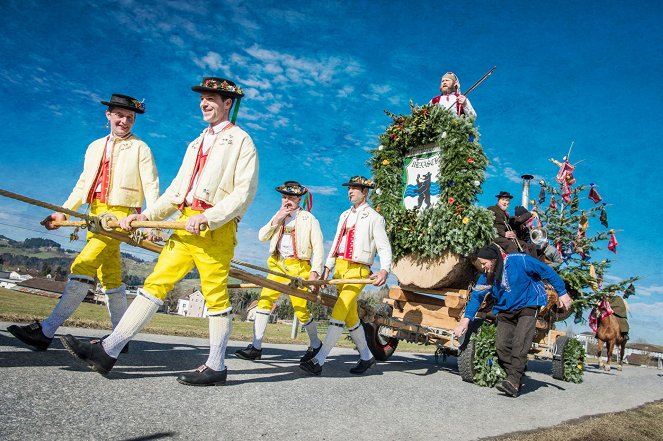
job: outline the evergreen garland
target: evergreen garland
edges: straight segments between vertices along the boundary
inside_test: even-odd
[[[506,375],[499,365],[498,360],[495,343],[496,337],[496,325],[484,322],[476,333],[471,336],[475,346],[474,363],[474,368],[475,374],[473,380],[474,384],[486,387],[493,387],[497,382],[505,379]]]
[[[563,361],[563,380],[569,382],[576,383],[580,383],[583,381],[585,354],[584,348],[580,342],[577,339],[573,338],[568,341],[564,350]]]
[[[370,163],[376,187],[370,197],[376,209],[385,219],[395,261],[408,253],[423,257],[436,257],[448,250],[461,255],[468,255],[494,239],[496,233],[493,227],[494,216],[489,210],[478,207],[475,203],[485,177],[485,170],[488,160],[478,140],[479,134],[471,119],[455,117],[441,106],[429,105],[417,107],[410,101],[411,115],[397,115],[386,112],[394,121],[379,138],[381,145],[374,151]],[[411,149],[435,144],[441,147],[440,167],[437,181],[440,187],[439,199],[434,206],[421,211],[415,209],[407,210],[402,203],[402,194],[404,159]]]

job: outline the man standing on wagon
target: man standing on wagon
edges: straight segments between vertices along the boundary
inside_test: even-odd
[[[208,309],[210,349],[207,361],[194,371],[180,374],[177,380],[182,384],[198,386],[223,385],[228,374],[224,362],[226,346],[232,330],[232,311],[227,288],[228,276],[236,242],[237,224],[254,198],[258,182],[258,156],[252,140],[248,134],[228,120],[229,114],[235,103],[234,121],[243,92],[234,82],[216,77],[207,77],[191,90],[200,93],[200,109],[208,127],[187,147],[181,167],[169,187],[153,206],[142,214],[129,216],[121,221],[121,227],[129,231],[133,220],[164,220],[179,210],[181,214],[177,221],[185,223],[186,230],[174,232],[164,247],[153,271],[148,277],[116,329],[99,344],[83,343],[69,335],[62,337],[63,343],[69,352],[86,362],[94,370],[106,376],[115,364],[122,348],[148,323],[175,284],[196,266],[200,274],[202,290]]]
[[[159,197],[159,181],[153,155],[146,143],[132,133],[137,114],[143,114],[146,110],[144,104],[127,95],[113,94],[109,101],[100,101],[107,108],[106,112],[110,134],[91,143],[86,150],[83,170],[71,194],[63,204],[64,208],[75,211],[84,204],[89,204],[90,216],[97,216],[108,212],[120,219],[141,210],[144,198],[149,209]],[[85,246],[72,264],[65,290],[50,315],[43,321],[24,326],[14,325],[8,327],[8,331],[34,350],[45,351],[50,345],[58,328],[74,313],[89,291],[95,287],[97,276],[104,292],[113,330],[117,325],[127,308],[126,287],[123,283],[120,256],[120,242],[106,236],[89,232]],[[59,228],[52,222],[67,220],[64,213],[53,213],[41,222],[49,231]]]
[[[462,117],[469,117],[476,118],[477,115],[467,97],[461,94],[460,87],[460,83],[458,77],[452,72],[447,72],[442,77],[440,85],[440,90],[441,94],[433,98],[430,102],[430,104],[439,105],[452,112],[453,115],[459,118]]]
[[[353,176],[347,183],[341,184],[348,187],[348,198],[353,207],[341,214],[332,246],[326,262],[322,278],[326,280],[334,268],[334,279],[362,279],[370,276],[374,286],[383,286],[391,269],[392,255],[391,247],[386,232],[384,218],[368,205],[367,200],[369,189],[374,187],[373,181],[361,176]],[[320,375],[327,356],[340,338],[344,326],[348,327],[350,335],[360,353],[360,361],[349,371],[354,374],[361,374],[377,364],[368,347],[364,331],[359,319],[357,299],[364,286],[360,284],[337,285],[338,297],[332,312],[328,331],[321,349],[316,356],[300,364],[301,369],[313,375]],[[381,269],[378,273],[370,274],[370,270],[377,252],[379,257]]]
[[[260,229],[258,236],[260,241],[270,241],[270,255],[267,261],[268,268],[273,271],[296,277],[312,280],[318,280],[322,271],[324,252],[323,235],[318,221],[311,212],[300,208],[301,199],[309,190],[296,181],[287,181],[275,190],[281,194],[281,207],[265,226]],[[282,294],[274,289],[262,288],[254,321],[253,342],[244,349],[236,351],[235,355],[242,359],[253,361],[262,358],[262,342],[273,304]],[[295,314],[307,332],[310,342],[308,349],[300,361],[307,361],[318,353],[322,345],[317,333],[317,325],[308,308],[306,299],[290,296],[291,301]],[[287,284],[290,280],[269,273],[267,279]]]
[[[506,372],[507,379],[496,384],[496,388],[507,395],[514,397],[518,396],[527,361],[527,357],[536,331],[535,326],[539,308],[549,303],[543,280],[550,283],[559,296],[559,302],[567,310],[573,301],[567,293],[564,282],[551,267],[536,259],[523,253],[504,254],[497,245],[491,244],[480,249],[477,254],[483,272],[474,287],[463,317],[453,332],[458,338],[464,334],[477,313],[486,294],[489,293],[495,300],[493,311],[497,317],[496,348],[500,363]]]

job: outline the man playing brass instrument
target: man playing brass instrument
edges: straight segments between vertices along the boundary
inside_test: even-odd
[[[510,202],[513,197],[509,192],[501,191],[496,197],[498,199],[496,205],[487,208],[494,213],[495,217],[494,226],[497,231],[498,235],[493,241],[502,248],[505,253],[523,252],[536,257],[536,251],[534,246],[519,239],[515,230],[519,229],[521,225],[531,218],[538,218],[537,212],[526,212],[511,219],[507,212]]]

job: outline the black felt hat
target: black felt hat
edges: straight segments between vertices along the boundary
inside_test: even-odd
[[[112,95],[109,101],[105,101],[101,100],[100,103],[110,108],[114,107],[118,107],[133,111],[137,113],[143,114],[145,111],[145,104],[129,96],[120,94],[112,94]]]
[[[280,186],[276,187],[276,191],[283,194],[295,196],[301,196],[307,193],[309,191],[297,181],[287,181]]]
[[[500,191],[498,195],[494,196],[499,199],[504,198],[512,199],[515,197],[508,192],[504,191]]]
[[[208,92],[217,93],[225,97],[236,98],[241,98],[245,95],[241,88],[232,81],[218,77],[204,77],[200,84],[191,88],[194,92]]]
[[[374,188],[374,181],[367,178],[363,176],[352,176],[348,182],[341,184],[344,186],[353,187],[370,188]]]
[[[517,206],[515,209],[515,216],[518,217],[528,213],[528,211],[525,207],[521,206]]]

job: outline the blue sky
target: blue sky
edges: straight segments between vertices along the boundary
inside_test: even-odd
[[[631,302],[633,337],[663,343],[658,324],[663,317],[663,279],[658,258],[663,240],[657,221],[663,217],[663,201],[657,189],[663,156],[657,142],[661,137],[662,116],[663,38],[658,29],[663,18],[663,6],[658,2],[462,2],[349,2],[65,1],[1,1],[0,24],[4,37],[0,43],[0,104],[5,140],[0,163],[0,187],[56,203],[64,201],[81,170],[84,150],[89,142],[106,134],[104,109],[98,101],[120,92],[146,101],[147,113],[139,117],[133,131],[152,147],[164,188],[173,178],[187,143],[205,128],[191,87],[205,74],[233,78],[248,94],[242,103],[238,123],[252,135],[262,160],[258,197],[241,224],[237,257],[260,262],[266,258],[267,247],[257,242],[257,231],[276,209],[280,200],[272,188],[286,180],[295,178],[314,190],[314,212],[320,220],[327,240],[331,239],[338,214],[348,206],[341,183],[353,174],[370,175],[366,162],[389,121],[382,110],[407,113],[409,100],[422,104],[438,93],[439,78],[445,71],[457,72],[464,90],[495,64],[497,71],[471,95],[484,148],[491,161],[480,204],[491,205],[498,190],[520,193],[520,174],[529,173],[550,179],[556,171],[547,158],[561,158],[574,140],[572,162],[583,160],[575,175],[581,183],[594,182],[607,204],[611,228],[623,229],[610,277],[644,276]],[[47,212],[1,199],[0,233],[19,239],[42,234],[38,222]],[[64,240],[65,232],[44,236]]]

